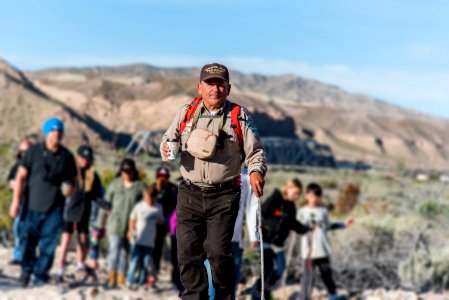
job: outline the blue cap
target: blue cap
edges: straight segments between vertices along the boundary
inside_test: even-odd
[[[60,119],[56,118],[50,118],[44,123],[43,128],[43,133],[45,138],[51,131],[55,131],[56,130],[62,132],[64,132],[64,125],[63,123]]]

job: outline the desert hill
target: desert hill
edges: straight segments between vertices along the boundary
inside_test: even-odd
[[[293,136],[304,137],[304,131],[312,132],[319,142],[329,144],[338,159],[359,160],[369,163],[394,166],[400,163],[415,167],[434,167],[443,168],[449,165],[448,135],[449,121],[406,109],[363,95],[352,94],[334,86],[292,75],[270,76],[243,73],[234,71],[231,75],[232,89],[230,99],[247,107],[254,117],[262,136]],[[139,64],[116,67],[56,68],[22,73],[3,61],[0,65],[0,112],[2,116],[0,130],[8,139],[14,139],[25,131],[36,132],[43,117],[56,114],[60,114],[72,123],[71,129],[74,136],[83,134],[104,143],[123,146],[131,135],[139,130],[165,129],[180,106],[196,95],[197,68],[162,68]]]
[[[40,136],[43,120],[55,116],[60,117],[66,124],[66,135],[69,145],[73,145],[78,144],[86,140],[93,142],[105,147],[111,143],[106,140],[112,140],[113,137],[120,138],[120,133],[114,133],[109,130],[86,114],[81,113],[66,103],[41,90],[22,72],[13,67],[5,61],[0,60],[0,131],[2,138],[2,142],[14,142],[27,135],[33,135]]]

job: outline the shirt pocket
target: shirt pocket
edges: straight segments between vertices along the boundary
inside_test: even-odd
[[[225,134],[226,132],[226,137],[224,141],[224,154],[232,156],[238,154],[240,151],[240,146],[238,140],[238,138],[236,134],[232,128],[224,128]]]
[[[181,135],[180,137],[181,143],[181,150],[184,151],[186,150],[185,146],[187,141],[190,134],[190,130],[187,128],[185,128],[185,129]]]
[[[227,139],[226,140],[230,142],[238,142],[238,138],[237,135],[234,130],[230,125],[228,125],[222,129],[225,131],[227,135]]]

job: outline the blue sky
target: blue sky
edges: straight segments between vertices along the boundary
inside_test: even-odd
[[[0,3],[0,56],[20,68],[30,70],[55,66],[115,65],[143,62],[159,66],[198,66],[213,61],[218,61],[240,71],[267,74],[291,73],[337,85],[349,91],[366,94],[419,111],[449,118],[449,13],[449,1],[383,0],[372,1],[354,0],[265,1],[145,0],[40,0],[17,1]]]

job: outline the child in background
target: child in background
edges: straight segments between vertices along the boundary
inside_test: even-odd
[[[262,205],[262,222],[264,264],[265,269],[264,272],[265,288],[264,295],[261,295],[261,278],[258,279],[253,287],[252,299],[271,299],[271,290],[279,278],[279,273],[276,269],[276,264],[278,260],[277,254],[275,253],[274,248],[278,249],[283,248],[290,231],[294,231],[299,234],[305,234],[311,230],[310,226],[305,225],[296,219],[297,212],[295,202],[299,199],[302,192],[302,182],[297,178],[292,178],[285,183],[281,189],[275,189]]]
[[[100,209],[98,213],[97,222],[97,228],[106,228],[109,243],[107,288],[126,287],[126,275],[129,252],[129,242],[127,237],[129,216],[134,206],[143,199],[146,188],[144,182],[139,179],[139,173],[134,160],[126,158],[122,160],[117,176],[109,185],[106,192],[105,199],[111,209]]]
[[[131,262],[128,270],[127,283],[128,288],[133,289],[134,287],[136,275],[138,275],[138,283],[141,287],[147,280],[149,285],[153,285],[156,279],[155,268],[152,257],[155,241],[157,224],[162,224],[164,221],[161,205],[156,203],[157,195],[157,190],[152,186],[145,191],[144,200],[136,204],[133,209],[130,216],[128,233],[127,235],[131,245]]]
[[[88,267],[85,263],[88,250],[88,244],[89,222],[92,208],[102,196],[103,192],[102,184],[99,176],[94,167],[94,153],[92,147],[88,145],[82,145],[77,149],[76,161],[78,173],[77,176],[77,183],[71,196],[67,198],[65,203],[63,232],[60,243],[60,257],[58,261],[58,268],[56,276],[56,283],[60,284],[64,283],[64,279],[66,260],[72,235],[76,230],[77,234],[77,244],[76,248],[78,264],[76,274],[77,280],[84,281],[89,276],[94,276],[93,270]]]
[[[322,194],[322,187],[315,183],[310,183],[306,189],[306,193],[307,205],[299,210],[297,214],[297,219],[302,223],[310,226],[313,230],[306,235],[302,236],[301,241],[301,253],[303,261],[303,275],[301,281],[301,287],[300,300],[306,300],[310,299],[313,286],[313,278],[314,268],[317,267],[320,271],[321,277],[328,291],[330,299],[337,299],[336,288],[332,275],[331,262],[330,263],[331,250],[327,231],[337,229],[347,228],[353,224],[353,219],[348,219],[343,223],[330,223],[328,214],[328,210],[324,207],[320,206]]]

